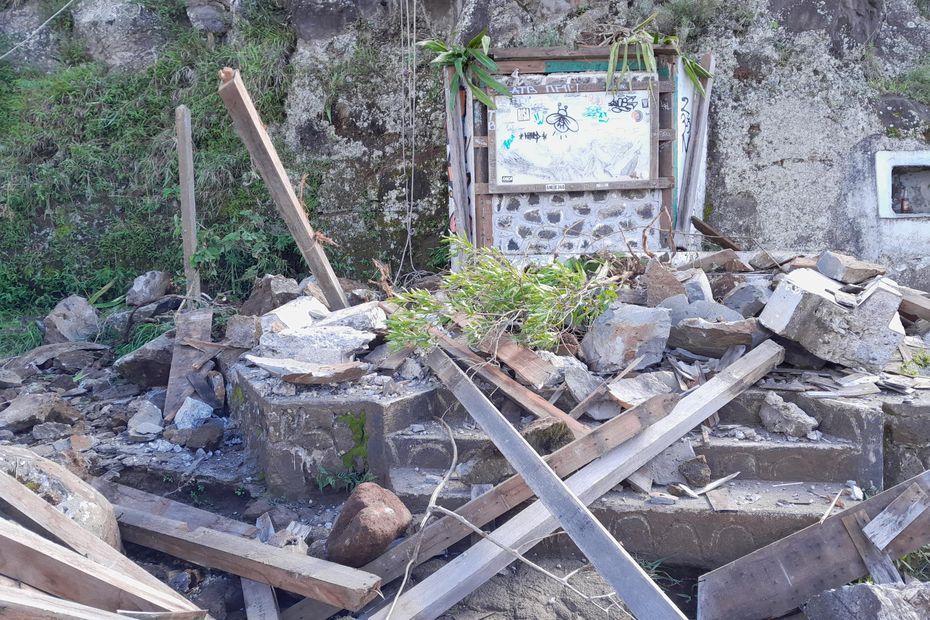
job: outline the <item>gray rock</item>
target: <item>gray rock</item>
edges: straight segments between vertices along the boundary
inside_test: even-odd
[[[805,437],[820,425],[817,420],[803,411],[800,407],[792,403],[784,401],[779,395],[773,392],[768,392],[763,403],[760,408],[759,415],[763,425],[768,431],[782,433],[794,437]]]
[[[81,413],[57,394],[51,393],[34,393],[32,394],[21,394],[11,401],[8,407],[0,413],[0,430],[7,430],[17,432],[28,430],[38,424],[49,421],[71,424],[81,418]]]
[[[9,369],[0,369],[0,389],[14,388],[21,386],[23,380],[19,373]]]
[[[581,401],[602,383],[601,379],[589,371],[583,362],[572,356],[561,356],[545,351],[537,351],[538,355],[553,365],[557,370],[557,384],[564,383],[572,400],[576,404]],[[585,414],[596,420],[606,420],[614,417],[622,413],[622,406],[608,398],[593,404]]]
[[[167,385],[170,371],[171,360],[173,356],[174,338],[167,334],[163,334],[135,350],[117,359],[113,367],[119,374],[131,382],[144,387],[155,387]]]
[[[687,296],[683,294],[671,297],[660,303],[659,307],[669,309],[671,326],[675,326],[683,320],[691,318],[700,318],[711,322],[724,321],[737,321],[744,318],[740,313],[714,301],[700,300],[690,302]]]
[[[127,292],[125,298],[125,304],[132,306],[143,306],[159,299],[165,295],[171,283],[171,279],[168,273],[160,271],[150,271],[135,278],[133,284]]]
[[[803,608],[805,616],[808,620],[835,620],[839,619],[872,620],[925,620],[930,617],[930,584],[919,582],[906,585],[884,584],[886,585],[862,584],[851,585],[826,591],[811,598]]]
[[[246,315],[234,315],[229,317],[226,324],[225,339],[226,343],[234,347],[246,349],[250,349],[254,347],[258,344],[262,331],[259,317]]]
[[[72,295],[59,302],[55,307],[44,319],[45,335],[45,342],[50,344],[91,340],[98,332],[99,327],[96,309],[84,298],[76,295]]]
[[[209,405],[201,401],[191,397],[187,397],[178,410],[173,421],[178,430],[182,430],[195,428],[212,416],[213,408]]]
[[[352,361],[355,353],[363,350],[376,337],[373,333],[359,331],[347,326],[323,326],[315,325],[309,328],[297,329],[287,329],[277,333],[263,333],[260,339],[261,350],[266,357],[283,357],[308,362],[323,364],[342,363]]]
[[[386,315],[377,302],[373,301],[339,310],[330,314],[315,324],[319,326],[345,326],[361,331],[380,331],[386,329]]]
[[[0,39],[12,43],[4,47],[4,51],[11,47],[13,42],[22,42],[21,46],[4,60],[15,66],[32,68],[42,71],[52,71],[60,65],[59,36],[55,28],[39,28],[47,18],[43,3],[37,0],[22,2],[4,3],[11,8],[0,11]]]
[[[643,373],[631,378],[625,378],[613,381],[609,385],[610,396],[627,408],[636,406],[657,395],[670,393],[678,390],[679,386],[674,374],[669,371],[659,371],[648,373]]]
[[[705,272],[700,269],[690,269],[690,274],[682,283],[689,302],[704,301],[714,302],[713,294],[709,280]]]
[[[265,314],[261,318],[261,326],[262,332],[278,332],[284,329],[298,329],[310,326],[330,315],[328,308],[321,302],[315,298],[307,296],[300,296]]]
[[[72,9],[74,32],[84,43],[88,52],[93,59],[102,62],[112,68],[126,70],[139,70],[151,64],[157,59],[159,50],[165,41],[164,30],[155,12],[138,3],[127,0],[81,0]]]
[[[423,366],[409,356],[402,364],[398,370],[398,375],[403,379],[410,380],[419,379],[423,372]]]
[[[768,333],[755,318],[721,322],[712,322],[699,318],[688,318],[671,328],[668,343],[669,348],[681,348],[696,354],[719,358],[732,346],[744,345],[748,348],[755,346],[768,337]]]
[[[668,309],[662,308],[650,308],[615,302],[600,316],[591,325],[581,343],[580,352],[588,367],[596,372],[618,372],[639,356],[644,355],[643,360],[637,365],[637,369],[643,368],[661,361],[671,326]]]
[[[876,276],[884,274],[886,270],[883,266],[873,263],[862,261],[850,256],[825,250],[817,259],[817,270],[828,277],[849,284],[857,284]]]
[[[186,0],[186,13],[193,27],[198,30],[219,34],[224,33],[229,29],[233,19],[233,9],[231,0]]]
[[[143,399],[132,402],[131,408],[136,412],[129,419],[127,423],[128,430],[138,430],[143,424],[148,428],[157,427],[159,431],[138,431],[144,433],[160,432],[163,424],[162,410],[149,400]]]
[[[186,439],[185,444],[188,448],[194,449],[201,448],[207,450],[215,450],[221,443],[224,435],[225,425],[222,419],[212,417],[207,419],[200,425],[190,429],[190,433]]]
[[[250,298],[240,307],[240,314],[255,316],[264,315],[294,299],[300,295],[300,290],[296,280],[277,275],[266,275],[256,280]]]
[[[739,313],[744,317],[748,318],[757,316],[763,309],[771,296],[772,292],[769,287],[757,282],[748,281],[738,285],[729,292],[722,300],[723,305]]]
[[[72,429],[71,425],[58,422],[44,422],[46,423],[36,424],[32,429],[32,435],[35,440],[39,441],[56,440],[70,433]]]
[[[639,277],[639,281],[646,291],[646,306],[656,307],[659,303],[672,296],[686,294],[686,290],[671,271],[656,259],[650,259],[643,274]]]

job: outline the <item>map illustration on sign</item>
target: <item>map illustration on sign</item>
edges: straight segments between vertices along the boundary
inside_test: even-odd
[[[595,184],[607,187],[615,183],[650,179],[652,151],[652,96],[648,90],[610,92],[599,90],[592,92],[545,93],[494,98],[497,109],[488,125],[494,134],[492,173],[491,183],[499,189],[506,192],[508,186],[548,186],[566,184]]]

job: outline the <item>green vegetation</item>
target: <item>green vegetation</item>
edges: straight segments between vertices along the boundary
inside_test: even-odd
[[[345,468],[351,471],[365,470],[367,466],[368,442],[368,438],[365,430],[366,416],[364,412],[356,414],[349,413],[336,417],[337,421],[348,426],[352,434],[353,442],[353,447],[347,451],[342,456],[342,461]]]
[[[911,360],[905,361],[901,366],[901,372],[907,375],[916,377],[916,376],[920,375],[922,370],[930,366],[930,352],[926,349],[922,349],[913,353]]]
[[[497,109],[493,101],[482,88],[489,88],[505,96],[510,97],[509,89],[490,75],[489,71],[497,71],[497,64],[487,55],[490,47],[490,41],[487,30],[483,30],[464,46],[460,45],[450,45],[438,40],[427,40],[416,43],[417,45],[438,54],[430,63],[440,66],[454,68],[454,73],[450,81],[450,108],[454,103],[461,84],[467,87],[476,99],[491,109]]]
[[[911,69],[896,77],[879,80],[875,83],[876,88],[885,93],[892,93],[901,95],[925,105],[930,105],[930,56],[926,56],[922,62]]]
[[[375,480],[375,476],[368,471],[358,472],[353,470],[340,472],[331,472],[321,465],[315,475],[315,479],[320,492],[325,492],[328,488],[335,491],[342,490],[350,492],[358,485],[370,481]]]
[[[558,345],[562,334],[586,326],[604,311],[616,297],[614,279],[608,276],[609,264],[592,260],[584,261],[572,259],[547,265],[524,268],[514,265],[497,249],[475,247],[458,236],[450,236],[446,238],[452,252],[463,256],[460,272],[443,275],[441,286],[444,301],[424,290],[411,290],[397,295],[392,301],[401,307],[388,320],[388,339],[395,348],[410,345],[427,348],[433,345],[429,327],[450,322],[455,315],[462,315],[467,324],[463,330],[470,341],[477,342],[490,335],[512,332],[516,340],[537,348],[550,349]]]
[[[134,275],[153,268],[176,272],[181,271],[177,168],[174,138],[174,108],[183,103],[191,109],[195,149],[198,214],[203,225],[200,251],[196,258],[208,291],[240,297],[248,291],[253,276],[267,271],[295,275],[300,263],[299,255],[283,223],[274,214],[267,190],[251,168],[248,154],[235,133],[217,93],[217,71],[224,66],[240,68],[263,120],[270,125],[284,120],[284,101],[291,78],[287,59],[294,45],[293,35],[273,9],[260,8],[248,15],[235,42],[213,45],[200,33],[176,25],[170,42],[154,65],[140,72],[111,72],[74,51],[66,55],[72,64],[50,74],[16,73],[9,64],[0,63],[0,257],[0,316],[44,311],[69,293],[89,295],[114,280],[110,295],[124,291]],[[184,2],[144,2],[170,24],[183,21]],[[78,50],[67,18],[54,24],[69,49]]]
[[[42,335],[35,321],[27,319],[25,320],[13,320],[0,322],[0,358],[17,355],[41,345],[43,341]]]
[[[128,339],[115,349],[115,353],[119,356],[129,353],[139,348],[158,337],[174,328],[174,322],[168,319],[158,321],[134,324],[130,332]]]

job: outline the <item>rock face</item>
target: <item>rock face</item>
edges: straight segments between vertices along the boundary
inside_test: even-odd
[[[133,284],[126,294],[125,299],[126,304],[132,306],[143,306],[155,301],[164,296],[171,282],[170,276],[166,273],[161,271],[150,271],[135,278]]]
[[[618,372],[640,355],[645,356],[636,368],[643,368],[661,361],[669,334],[671,323],[668,310],[664,308],[649,308],[616,302],[592,323],[581,343],[580,353],[590,369],[596,372]]]
[[[7,408],[0,412],[0,430],[7,430],[15,432],[27,430],[38,424],[45,422],[57,422],[70,424],[80,419],[80,412],[61,398],[58,394],[50,393],[39,393],[35,394],[21,394],[12,401]]]
[[[773,392],[768,392],[758,414],[764,427],[771,432],[776,432],[795,437],[803,437],[815,429],[819,424],[817,420],[803,411],[800,407],[792,403],[784,401],[780,396]]]
[[[803,608],[807,620],[834,620],[840,618],[847,618],[859,620],[924,620],[930,616],[930,583],[915,583],[907,585],[886,585],[858,584],[826,591],[812,598]]]
[[[880,277],[858,296],[856,308],[845,308],[836,303],[833,292],[839,290],[840,284],[811,269],[799,269],[792,272],[781,281],[759,318],[763,325],[777,334],[798,343],[819,358],[849,367],[861,366],[877,372],[889,361],[904,337],[903,327],[896,312],[902,295],[892,281]]]
[[[885,268],[880,265],[859,260],[851,256],[825,250],[817,259],[817,270],[828,277],[845,283],[856,284],[885,273]]]
[[[301,329],[287,329],[277,333],[263,333],[259,342],[264,355],[268,357],[279,357],[320,364],[334,364],[352,361],[355,353],[364,349],[376,336],[372,333],[359,331],[350,327],[340,326],[314,326]]]
[[[163,30],[156,14],[142,5],[125,0],[80,0],[73,9],[74,31],[84,42],[91,57],[115,69],[137,70],[152,64],[157,58],[159,49],[165,42]]]
[[[240,314],[255,316],[264,315],[294,299],[300,295],[300,290],[296,280],[279,275],[266,275],[256,281],[249,299],[240,307]]]
[[[151,387],[166,386],[169,378],[171,361],[173,356],[174,338],[167,334],[163,334],[135,350],[117,359],[113,366],[114,370],[131,382],[144,387]]]
[[[373,483],[361,483],[350,495],[334,525],[327,542],[328,559],[352,567],[360,567],[384,552],[390,543],[406,530],[412,517],[409,511],[393,493]]]
[[[45,342],[51,344],[58,343],[91,340],[98,332],[97,310],[84,298],[76,295],[72,295],[59,302],[44,320],[45,334]]]

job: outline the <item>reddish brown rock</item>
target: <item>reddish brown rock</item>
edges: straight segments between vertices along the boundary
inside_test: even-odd
[[[374,483],[361,483],[350,495],[334,525],[327,541],[328,560],[352,567],[361,567],[384,552],[393,540],[405,531],[412,518],[411,514],[404,504],[391,492]]]
[[[648,262],[644,273],[640,278],[646,291],[646,306],[657,307],[661,302],[670,297],[681,294],[686,294],[686,290],[671,271],[658,261],[653,259]]]

